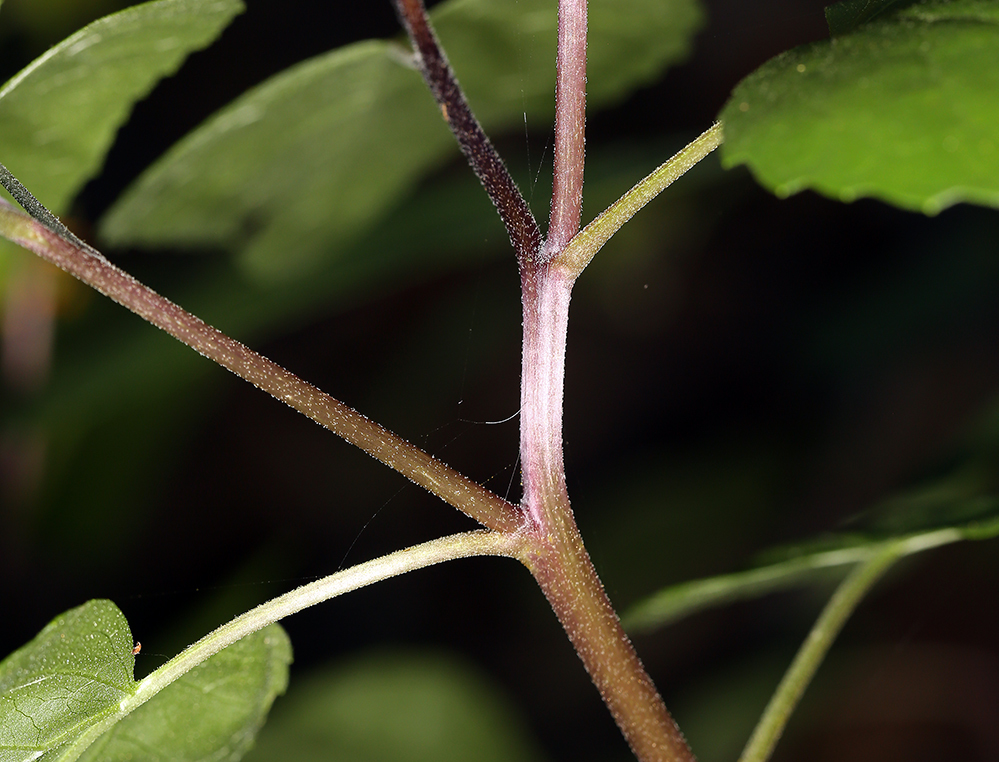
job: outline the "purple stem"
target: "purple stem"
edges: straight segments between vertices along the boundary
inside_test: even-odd
[[[424,79],[440,108],[443,117],[455,136],[462,151],[496,207],[510,237],[520,262],[536,257],[543,242],[540,229],[529,207],[498,154],[471,110],[431,26],[422,0],[392,0],[415,49],[416,59]]]
[[[556,99],[556,112],[553,189],[549,229],[543,259],[547,260],[561,252],[580,228],[585,152],[586,65],[587,49],[587,0],[559,0]]]

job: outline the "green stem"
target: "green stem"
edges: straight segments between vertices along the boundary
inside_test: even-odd
[[[58,762],[73,762],[98,738],[122,719],[186,673],[231,644],[281,619],[309,607],[354,590],[412,571],[454,559],[487,555],[523,558],[524,541],[519,535],[480,530],[438,539],[395,552],[336,573],[271,600],[239,616],[205,636],[139,682],[135,693],[122,701],[117,712],[91,727],[60,753]]]
[[[578,233],[564,250],[553,259],[551,264],[564,270],[571,280],[575,279],[610,238],[645,205],[722,143],[723,132],[721,123],[717,122],[693,141],[637,184]]]
[[[852,566],[866,561],[881,551],[881,543],[873,544],[865,540],[862,544],[817,552],[750,570],[678,584],[665,589],[633,607],[623,615],[623,623],[629,633],[647,632],[674,622],[702,609],[742,599],[756,598],[771,592],[805,584],[814,579],[816,573],[841,566]],[[961,530],[946,528],[915,534],[903,540],[906,555],[967,539]]]
[[[822,612],[783,678],[765,710],[740,758],[740,762],[765,762],[771,755],[805,689],[812,679],[833,642],[860,601],[890,566],[903,556],[917,549],[908,547],[905,541],[892,540],[885,543],[881,550],[855,569],[839,586]]]

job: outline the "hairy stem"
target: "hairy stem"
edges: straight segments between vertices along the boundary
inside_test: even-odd
[[[568,515],[545,536],[545,546],[529,558],[528,565],[542,589],[591,678],[636,757],[642,762],[694,762],[694,756],[626,635],[589,558],[572,517]]]
[[[70,762],[79,758],[93,742],[126,716],[195,667],[231,644],[292,614],[335,597],[398,575],[454,559],[488,555],[521,558],[523,554],[523,541],[518,535],[479,530],[442,538],[418,545],[360,564],[294,590],[248,611],[210,633],[140,681],[134,694],[122,701],[116,712],[88,729],[67,747],[60,749],[59,762]]]
[[[884,544],[881,550],[856,568],[840,585],[822,612],[772,697],[740,758],[740,762],[765,762],[771,755],[805,689],[810,682],[833,642],[860,601],[887,569],[910,550],[904,541],[893,541]]]
[[[509,235],[518,257],[521,261],[535,257],[541,247],[542,237],[537,223],[526,201],[472,111],[429,22],[422,0],[393,0],[398,13],[414,47],[418,65],[427,85],[441,109],[442,115],[455,136],[462,151],[496,207]]]
[[[94,249],[58,234],[47,226],[0,200],[0,235],[36,253],[224,367],[302,413],[347,441],[363,450],[489,528],[499,531],[516,531],[523,521],[520,512],[516,507],[349,407],[192,315],[117,268]]]
[[[646,204],[720,145],[723,139],[722,124],[716,121],[711,127],[637,184],[584,228],[559,255],[552,263],[564,269],[567,275],[572,278],[577,277],[607,241]]]
[[[586,72],[587,42],[587,0],[559,0],[558,33],[553,191],[551,203],[550,221],[543,260],[560,253],[579,230],[582,205],[585,147]]]
[[[572,281],[561,269],[542,264],[522,268],[524,339],[521,422],[521,457],[524,488],[523,506],[532,542],[527,563],[634,753],[643,762],[688,762],[694,758],[629,641],[591,563],[575,523],[567,493],[562,452],[562,407],[565,348]]]
[[[520,447],[523,488],[522,506],[528,519],[536,530],[543,534],[559,515],[570,511],[565,479],[562,445],[562,419],[565,353],[569,305],[572,283],[545,265],[522,267],[523,344],[521,395],[521,428]]]

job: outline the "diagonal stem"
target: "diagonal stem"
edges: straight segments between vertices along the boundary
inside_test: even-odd
[[[588,264],[599,250],[628,220],[672,183],[718,147],[723,142],[723,130],[720,122],[716,122],[690,143],[638,183],[579,232],[552,263],[564,270],[569,277],[576,278]]]
[[[881,551],[859,565],[839,586],[822,612],[772,697],[740,758],[740,762],[766,762],[770,757],[805,689],[811,681],[833,642],[863,597],[893,564],[907,552],[906,542],[893,540],[885,543]]]
[[[542,243],[540,229],[526,201],[472,111],[429,22],[422,0],[393,0],[398,13],[415,49],[417,63],[427,85],[441,109],[442,115],[455,136],[463,153],[496,207],[510,237],[520,262],[536,257]]]
[[[96,740],[124,718],[188,672],[231,644],[269,625],[306,608],[369,585],[412,571],[451,560],[479,556],[503,556],[519,558],[523,555],[523,540],[518,535],[478,530],[440,538],[395,552],[341,571],[291,591],[254,608],[208,634],[140,681],[135,692],[120,703],[116,711],[89,728],[77,738],[59,750],[59,759],[64,762],[78,759]]]
[[[189,313],[116,267],[91,247],[62,236],[45,224],[26,215],[0,199],[0,235],[28,249],[74,276],[227,369],[277,398],[444,500],[490,529],[509,532],[516,531],[522,523],[521,513],[515,506],[442,463],[410,443]]]

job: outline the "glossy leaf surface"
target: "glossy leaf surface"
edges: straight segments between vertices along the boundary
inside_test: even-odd
[[[0,663],[0,761],[7,762],[33,759],[73,738],[99,720],[114,713],[121,701],[131,696],[135,690],[132,674],[134,662],[132,637],[126,620],[118,608],[108,600],[90,602],[56,617],[35,639]]]
[[[800,47],[772,59],[738,85],[721,115],[727,134],[722,156],[727,168],[746,163],[757,179],[782,197],[810,188],[843,201],[872,196],[904,208],[932,214],[961,201],[999,207],[999,90],[999,6],[975,0],[930,0],[878,16],[873,21],[829,41]]]
[[[79,759],[89,762],[121,762],[166,759],[182,762],[202,762],[240,759],[251,746],[275,698],[286,690],[292,653],[290,641],[281,626],[272,625],[229,646],[170,685],[153,699],[125,717],[89,748]]]

